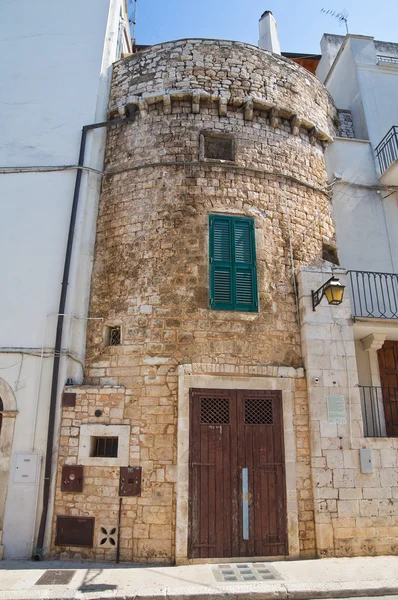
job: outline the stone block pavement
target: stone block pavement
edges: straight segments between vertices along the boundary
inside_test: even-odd
[[[264,581],[246,581],[222,582],[218,565],[207,564],[170,567],[152,565],[142,566],[56,561],[45,561],[37,563],[30,561],[0,561],[0,600],[34,600],[38,599],[59,600],[105,600],[109,599],[160,600],[212,600],[235,597],[241,600],[307,600],[311,599],[383,596],[398,594],[398,556],[380,557],[348,558],[260,563],[277,578]],[[75,571],[69,584],[59,585],[37,585],[37,581],[48,570]],[[223,565],[225,571],[237,571],[237,564],[229,563],[230,567]],[[252,563],[247,562],[247,574],[250,570]]]

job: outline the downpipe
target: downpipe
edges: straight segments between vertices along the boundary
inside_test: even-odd
[[[55,426],[55,417],[56,413],[62,340],[65,310],[75,230],[84,160],[87,136],[88,132],[99,128],[108,127],[134,121],[137,108],[135,107],[127,117],[83,126],[82,130],[79,154],[69,227],[60,297],[54,349],[54,359],[51,385],[49,419],[48,424],[44,479],[42,505],[42,509],[36,547],[33,553],[33,560],[38,561],[42,560],[44,552],[44,542],[50,497],[50,492],[53,462],[53,449]]]

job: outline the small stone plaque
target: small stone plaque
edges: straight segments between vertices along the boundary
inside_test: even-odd
[[[327,396],[327,401],[328,423],[347,424],[346,412],[345,399],[343,394],[339,394],[337,395],[331,395]]]

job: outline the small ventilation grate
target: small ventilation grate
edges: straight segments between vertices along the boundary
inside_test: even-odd
[[[117,527],[107,526],[108,527],[101,526],[99,534],[99,546],[111,548],[117,545]]]
[[[211,398],[201,398],[200,415],[200,420],[201,424],[229,424],[230,415],[229,414],[229,399]]]
[[[36,581],[35,585],[68,585],[74,577],[76,570],[48,570]]]
[[[271,399],[263,399],[254,398],[250,399],[245,399],[245,424],[266,424],[273,425],[273,408]]]

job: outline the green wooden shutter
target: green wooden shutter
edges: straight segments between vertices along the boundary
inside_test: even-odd
[[[219,310],[233,310],[254,312],[258,310],[257,297],[257,284],[255,250],[254,229],[253,219],[237,217],[210,215],[210,307]]]
[[[210,303],[211,308],[222,310],[233,310],[233,272],[232,259],[233,255],[232,240],[232,221],[227,217],[211,215],[210,220]]]

